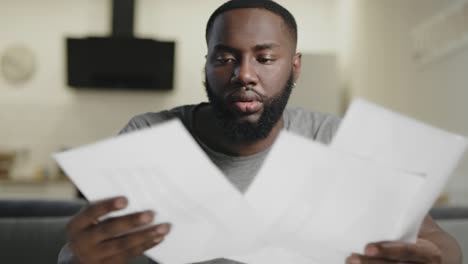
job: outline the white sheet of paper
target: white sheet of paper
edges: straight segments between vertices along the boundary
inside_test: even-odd
[[[395,236],[398,221],[407,209],[407,201],[412,199],[424,180],[421,176],[382,166],[355,156],[335,151],[326,146],[296,135],[283,131],[277,140],[258,175],[246,193],[246,198],[261,218],[262,226],[263,242],[269,248],[247,255],[232,258],[251,264],[258,263],[298,263],[302,259],[311,263],[344,263],[347,256],[354,252],[362,253],[366,244],[370,242],[400,239]]]
[[[128,196],[129,207],[112,216],[151,209],[156,212],[156,222],[170,222],[172,226],[171,232],[162,244],[146,252],[147,255],[160,263],[181,264],[202,261],[229,255],[246,252],[254,248],[255,238],[256,223],[255,218],[244,198],[209,160],[178,120],[174,120],[152,128],[128,134],[54,155],[55,158],[67,174],[90,201],[121,195]]]
[[[331,144],[332,148],[348,153],[352,153],[390,166],[407,170],[425,175],[427,179],[415,198],[411,200],[411,206],[401,222],[399,232],[406,241],[415,241],[418,230],[425,216],[443,189],[445,184],[465,150],[467,145],[466,138],[430,126],[388,110],[374,104],[359,99],[354,101],[348,110]]]

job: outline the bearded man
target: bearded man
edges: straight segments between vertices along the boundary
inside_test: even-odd
[[[330,115],[309,112],[299,108],[286,108],[287,103],[301,69],[301,54],[296,52],[297,36],[297,27],[294,17],[285,8],[270,0],[233,0],[221,5],[209,18],[206,30],[206,39],[208,50],[205,68],[205,85],[209,103],[182,106],[163,112],[142,114],[133,118],[121,132],[124,133],[152,126],[175,117],[179,118],[202,148],[225,175],[243,193],[255,177],[270,148],[281,130],[289,130],[323,143],[329,143],[339,124],[339,119]],[[149,211],[114,218],[99,222],[95,221],[102,216],[125,207],[128,201],[122,196],[92,204],[73,217],[68,226],[69,241],[59,257],[59,263],[125,263],[160,243],[166,235],[170,235],[170,224],[161,224],[152,226],[138,232],[116,237],[132,229],[152,222],[155,214]],[[374,242],[367,246],[365,255],[352,254],[346,261],[350,263],[430,263],[461,264],[461,254],[456,242],[435,224],[428,215],[419,233],[419,238],[414,245],[400,242]],[[205,263],[238,263],[227,259],[218,259]]]

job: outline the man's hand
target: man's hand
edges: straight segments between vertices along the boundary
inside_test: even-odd
[[[367,245],[365,251],[365,255],[354,254],[347,258],[346,263],[349,264],[380,264],[403,263],[413,263],[436,264],[442,263],[442,258],[441,251],[437,245],[428,240],[422,239],[418,239],[416,243],[412,244],[400,242],[386,242],[372,243]]]
[[[169,224],[154,225],[132,233],[128,233],[130,230],[150,224],[153,220],[154,216],[154,212],[148,211],[131,214],[119,217],[110,218],[98,223],[99,218],[111,212],[125,208],[127,205],[127,200],[123,197],[116,198],[105,200],[91,204],[71,219],[67,227],[68,242],[71,250],[79,263],[93,264],[94,263],[126,263],[131,259],[142,254],[146,250],[155,246],[161,242],[168,233],[170,228]]]

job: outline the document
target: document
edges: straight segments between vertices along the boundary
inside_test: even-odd
[[[321,144],[288,132],[281,133],[258,175],[246,193],[246,199],[261,219],[263,224],[260,232],[265,245],[275,249],[265,250],[249,256],[237,256],[233,258],[246,263],[297,263],[295,259],[300,257],[311,263],[343,263],[352,252],[363,253],[366,243],[380,241],[399,240],[398,224],[402,215],[408,208],[408,201],[414,199],[415,190],[419,190],[425,179],[419,175],[395,168],[387,167],[356,156],[340,152]],[[281,252],[284,259],[279,262],[277,255],[270,252]]]
[[[466,138],[428,125],[383,108],[370,102],[359,99],[354,101],[348,110],[330,146],[337,150],[381,163],[386,165],[422,175],[426,178],[425,182],[418,190],[417,196],[407,202],[411,205],[401,220],[399,233],[402,233],[404,241],[415,241],[418,230],[425,216],[437,199],[462,156],[467,146]]]
[[[123,195],[127,197],[129,202],[128,208],[110,216],[116,216],[144,210],[152,210],[156,212],[155,223],[171,222],[172,226],[171,231],[162,244],[145,252],[149,257],[161,263],[177,264],[198,262],[234,254],[239,254],[253,250],[257,229],[255,216],[242,194],[223,176],[221,172],[209,159],[178,120],[173,120],[153,128],[120,136],[91,145],[60,153],[53,156],[88,200],[93,201]]]
[[[354,252],[362,254],[367,243],[388,240],[413,241],[422,219],[434,202],[464,151],[467,143],[465,138],[429,126],[358,99],[349,109],[331,145],[324,145],[286,131],[281,132],[256,177],[244,195],[240,193],[210,160],[178,119],[159,125],[53,155],[55,159],[88,200],[95,201],[116,196],[127,196],[129,204],[126,209],[106,215],[103,219],[145,210],[156,211],[155,223],[172,223],[172,230],[162,243],[144,253],[161,264],[179,264],[200,262],[218,258],[227,258],[250,264],[327,264],[344,263],[345,258]]]

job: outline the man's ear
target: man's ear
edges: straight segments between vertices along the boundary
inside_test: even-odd
[[[294,81],[295,83],[298,79],[301,71],[301,64],[302,54],[300,53],[296,53],[293,58],[293,75]]]

